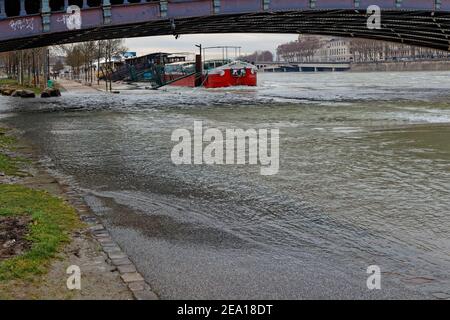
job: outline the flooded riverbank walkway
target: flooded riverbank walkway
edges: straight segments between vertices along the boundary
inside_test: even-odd
[[[84,85],[84,84],[73,80],[63,79],[57,79],[57,83],[63,88],[65,92],[76,93],[94,93],[100,91],[97,87],[97,85],[93,86]]]
[[[70,93],[91,93],[108,92],[106,89],[106,85],[104,81],[100,81],[99,85],[96,81],[90,83],[62,78],[55,81],[61,86],[65,89],[63,90]],[[112,93],[118,93],[124,90],[132,90],[137,88],[139,84],[132,84],[119,82],[115,83],[113,81],[112,86]]]
[[[148,91],[143,84],[133,92],[119,89],[130,84],[116,83],[121,94],[104,94],[80,83],[65,85],[73,90],[57,99],[15,99],[4,97],[0,106],[2,122],[20,131],[50,168],[66,178],[67,184],[79,191],[86,204],[160,299],[415,299],[419,298],[446,299],[450,294],[448,272],[450,265],[448,250],[450,187],[449,158],[450,117],[448,72],[407,72],[403,73],[374,73],[260,74],[258,86],[253,88],[204,89],[170,88]],[[262,177],[255,166],[175,165],[170,158],[175,142],[170,137],[176,129],[191,128],[195,120],[201,120],[209,128],[276,128],[280,130],[280,171],[269,178]],[[381,290],[367,288],[368,266],[379,266],[381,273]]]

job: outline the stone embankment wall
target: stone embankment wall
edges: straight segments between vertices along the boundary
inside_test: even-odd
[[[389,72],[408,71],[450,71],[450,59],[445,61],[398,61],[366,63],[353,63],[351,66],[351,72],[376,72],[385,71]]]

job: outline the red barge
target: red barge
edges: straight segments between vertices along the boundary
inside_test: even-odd
[[[257,67],[252,64],[243,61],[228,59],[228,49],[232,48],[236,50],[238,47],[212,47],[203,49],[203,57],[205,49],[218,48],[222,49],[224,55],[222,59],[218,59],[202,61],[201,56],[197,62],[177,62],[165,65],[164,69],[165,81],[172,86],[180,86],[191,87],[202,86],[206,88],[219,88],[235,86],[257,86]],[[199,63],[201,66],[201,70],[198,70]]]

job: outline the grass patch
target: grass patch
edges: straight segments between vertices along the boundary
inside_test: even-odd
[[[16,80],[7,78],[4,78],[0,79],[0,86],[5,85],[5,86],[8,85],[16,85],[19,83]]]
[[[51,259],[55,257],[61,247],[70,240],[70,232],[82,226],[75,210],[59,198],[52,196],[46,191],[36,190],[17,185],[0,185],[0,216],[8,216],[29,215],[32,219],[27,240],[32,241],[32,246],[30,250],[22,255],[0,262],[0,281],[20,279],[29,279],[33,276],[46,273],[48,269]]]
[[[17,160],[9,157],[0,153],[0,172],[2,172],[7,175],[12,176],[18,176],[22,174],[20,174],[19,163],[20,161]]]
[[[13,146],[16,141],[14,137],[6,135],[7,131],[5,128],[0,128],[0,172],[12,176],[23,176],[23,172],[20,171],[20,168],[24,163],[29,162],[25,159],[20,157],[11,157],[3,153],[2,154],[2,150],[11,150],[15,148]]]
[[[41,93],[41,89],[37,87],[32,86],[27,84],[27,81],[25,81],[25,85],[20,85],[18,81],[14,79],[4,78],[2,79],[0,79],[0,86],[7,86],[16,89],[25,89],[33,91],[33,92],[37,95]]]
[[[7,131],[7,129],[3,128],[0,127],[0,148],[6,149],[7,148],[11,148],[14,142],[15,144],[16,140],[14,137],[6,135]]]
[[[21,255],[0,262],[0,281],[31,279],[36,275],[45,274],[52,258],[56,256],[61,246],[69,241],[71,231],[82,226],[75,210],[60,198],[51,195],[45,191],[36,190],[17,185],[0,184],[0,217],[27,215],[32,219],[26,239],[31,242],[31,249]],[[24,175],[20,170],[22,164],[30,161],[20,157],[11,157],[1,151],[14,149],[16,141],[14,137],[7,135],[8,129],[0,128],[0,171],[8,175]]]

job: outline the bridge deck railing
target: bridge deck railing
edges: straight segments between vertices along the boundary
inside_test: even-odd
[[[117,1],[113,0],[80,0],[76,1],[62,0],[56,2],[52,5],[49,0],[40,0],[38,4],[35,0],[0,0],[0,19],[22,17],[38,14],[45,12],[66,12],[70,5],[76,5],[83,10],[93,8],[97,8],[105,6],[135,5],[152,2],[160,2],[160,0],[121,0]]]

